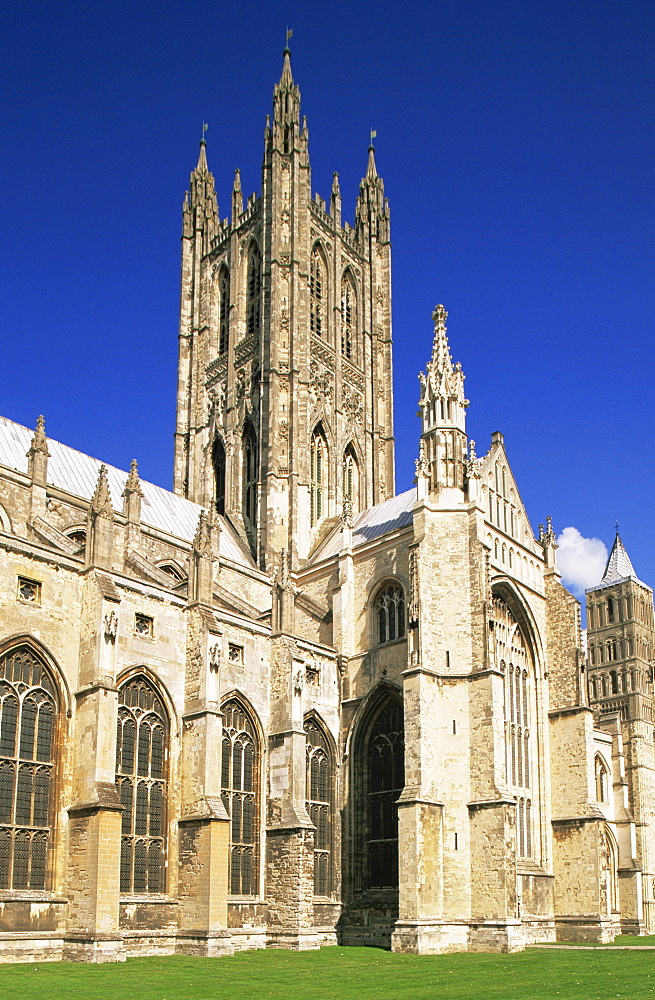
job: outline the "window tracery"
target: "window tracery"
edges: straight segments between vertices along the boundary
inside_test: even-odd
[[[376,634],[378,645],[403,637],[406,630],[404,592],[398,584],[388,584],[380,590],[376,597],[373,605],[376,625]]]
[[[231,895],[249,896],[257,894],[258,862],[259,798],[256,791],[259,771],[259,750],[255,727],[249,715],[239,700],[234,697],[223,705],[222,770],[221,774],[222,800],[230,820],[229,890]]]
[[[359,467],[353,447],[350,444],[346,449],[344,454],[342,470],[342,488],[343,498],[352,501],[353,514],[359,512]]]
[[[26,646],[19,646],[6,653],[0,660],[0,889],[45,889],[47,880],[47,859],[51,840],[54,772],[55,729],[58,704],[55,684],[44,664]]]
[[[321,424],[313,431],[310,447],[310,519],[312,528],[325,516],[326,508],[328,453],[327,443]]]
[[[333,838],[333,787],[334,779],[332,757],[326,735],[315,719],[310,718],[305,721],[307,773],[306,779],[307,799],[306,805],[307,811],[316,829],[314,843],[314,894],[318,896],[328,896],[331,891],[332,844]]]
[[[356,300],[354,287],[350,275],[346,274],[342,282],[341,311],[341,354],[350,361],[355,358],[356,308]]]
[[[364,888],[396,888],[398,884],[398,821],[397,802],[404,785],[404,728],[402,703],[396,697],[388,697],[380,707],[370,727],[365,746],[366,866],[364,874]]]
[[[310,263],[310,331],[318,337],[323,337],[325,330],[325,307],[326,303],[324,277],[325,273],[324,262],[319,249],[316,245],[312,251]]]
[[[247,332],[248,336],[258,336],[260,332],[261,320],[261,253],[257,245],[253,242],[249,252],[247,278],[247,303],[246,310]]]
[[[168,717],[162,701],[149,681],[141,674],[125,682],[119,689],[119,700],[116,757],[116,783],[123,808],[122,821],[120,880],[120,893],[160,893],[165,891],[165,808],[167,799]]]

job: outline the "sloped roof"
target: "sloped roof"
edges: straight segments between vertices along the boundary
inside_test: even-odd
[[[417,494],[415,487],[362,512],[355,517],[352,532],[352,543],[355,548],[382,536],[411,524],[413,519],[412,510]],[[342,547],[341,537],[341,528],[337,525],[332,534],[313,556],[310,561],[315,562],[332,557],[340,552]]]
[[[613,547],[610,554],[601,582],[601,586],[608,585],[631,576],[636,579],[636,575],[630,559],[617,531]]]
[[[141,480],[142,500],[141,519],[144,524],[189,542],[193,540],[202,508],[197,504],[151,483]],[[47,472],[47,483],[86,501],[92,500],[102,462],[48,437],[47,444],[50,455]],[[0,416],[0,464],[25,474],[29,471],[27,457],[34,431]],[[220,554],[223,558],[252,569],[256,568],[252,557],[227,519],[221,517]],[[113,510],[120,511],[124,508],[122,497],[128,473],[110,465],[106,465]]]

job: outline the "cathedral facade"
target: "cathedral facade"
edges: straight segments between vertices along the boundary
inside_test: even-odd
[[[244,200],[236,172],[229,217],[221,221],[203,139],[184,204],[179,369],[173,493],[140,480],[136,463],[124,473],[48,438],[41,416],[34,430],[0,419],[0,958],[9,962],[63,958],[93,962],[150,954],[226,955],[248,948],[368,944],[421,954],[470,949],[516,951],[534,942],[612,940],[616,934],[655,931],[655,766],[653,740],[653,594],[637,577],[618,535],[602,582],[588,593],[588,656],[583,647],[578,601],[560,584],[551,521],[534,536],[499,432],[480,458],[467,434],[463,371],[452,361],[443,306],[435,308],[433,349],[420,378],[421,434],[414,489],[394,495],[389,208],[371,147],[351,226],[343,221],[336,173],[329,205],[311,194],[307,131],[287,49],[265,135],[261,194]]]

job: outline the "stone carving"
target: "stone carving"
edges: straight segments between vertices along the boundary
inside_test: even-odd
[[[469,447],[468,456],[465,462],[465,469],[467,478],[472,479],[477,479],[481,478],[482,470],[482,459],[476,456],[475,447],[475,442],[472,438],[469,442]]]
[[[221,656],[220,645],[217,643],[209,648],[209,667],[212,672],[218,673],[220,668]]]
[[[304,684],[305,677],[302,669],[297,669],[294,675],[294,694],[298,696],[302,695]]]
[[[365,389],[365,382],[363,374],[342,358],[342,372],[343,378],[363,393]]]
[[[313,359],[310,368],[310,389],[317,400],[323,398],[331,404],[333,395],[334,390],[332,373],[326,370]]]
[[[104,616],[104,632],[105,640],[109,643],[114,643],[116,639],[118,624],[118,617],[113,609],[112,611]]]
[[[244,398],[246,386],[246,372],[241,368],[237,373],[235,384],[236,401],[239,402]]]
[[[425,441],[422,437],[419,443],[419,456],[415,463],[416,477],[429,478],[430,472],[430,467],[426,456]]]
[[[342,403],[344,412],[349,420],[361,426],[364,416],[363,412],[362,397],[356,392],[351,390],[347,387],[344,387]]]

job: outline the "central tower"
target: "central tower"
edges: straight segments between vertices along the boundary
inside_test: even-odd
[[[184,203],[180,337],[174,491],[229,517],[247,542],[260,568],[271,570],[286,549],[295,568],[306,558],[326,523],[350,506],[356,512],[394,495],[389,210],[371,144],[356,204],[354,226],[342,222],[338,175],[334,173],[329,208],[319,196],[312,197],[306,120],[300,121],[300,92],[292,77],[289,49],[284,50],[282,75],[273,92],[273,119],[266,122],[261,196],[251,195],[244,207],[239,171],[235,172],[230,219],[220,220],[212,173],[208,170],[204,138]]]

